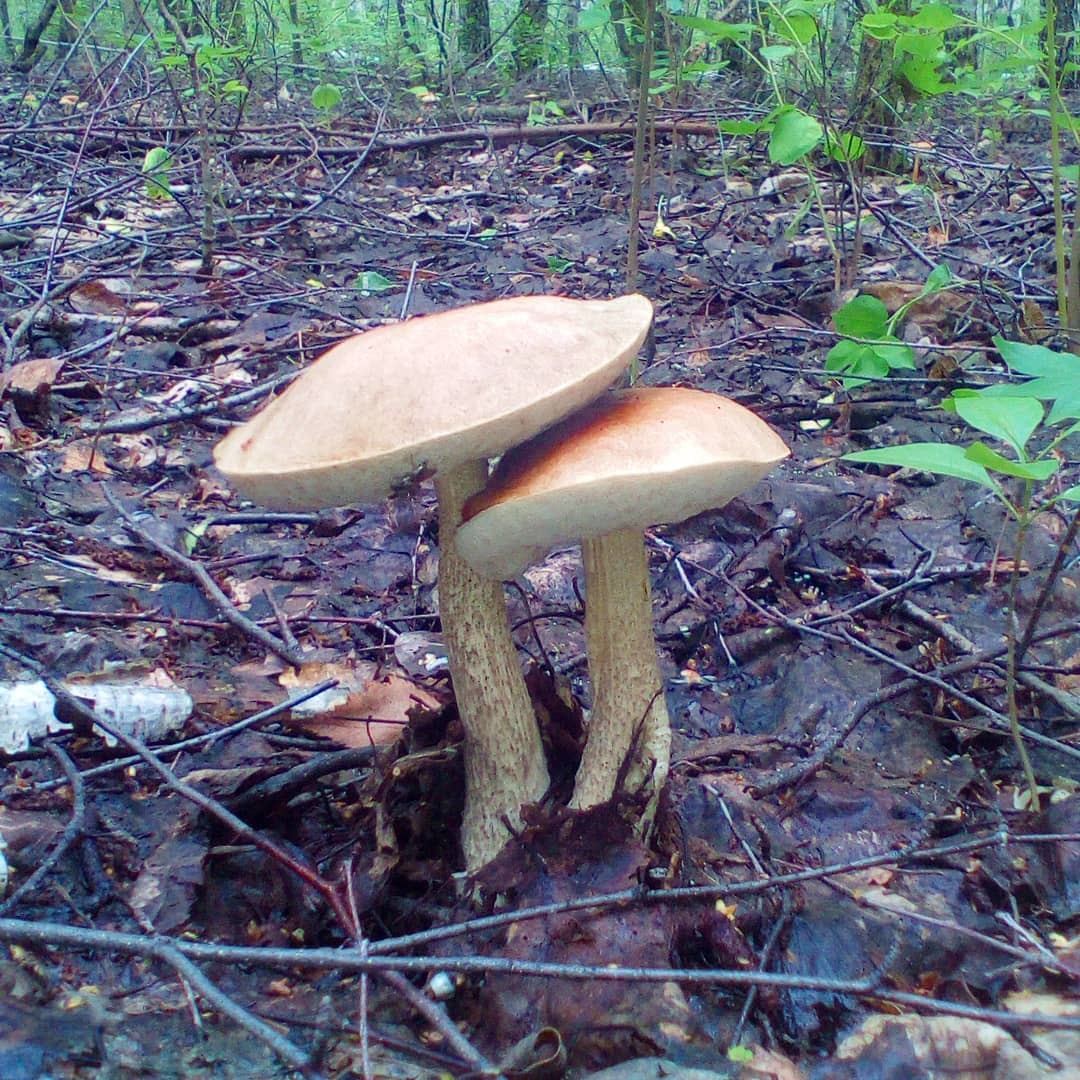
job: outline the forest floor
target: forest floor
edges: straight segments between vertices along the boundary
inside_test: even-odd
[[[333,122],[275,95],[251,100],[240,126],[214,128],[223,163],[212,276],[202,276],[195,131],[173,122],[167,95],[117,102],[5,81],[0,174],[0,269],[4,362],[0,466],[0,640],[3,656],[0,830],[11,875],[0,911],[0,1076],[429,1076],[483,1072],[550,1077],[616,1066],[611,1076],[1080,1076],[1080,577],[1066,510],[1040,513],[1023,540],[987,489],[952,478],[841,463],[842,453],[907,441],[970,442],[945,396],[1007,378],[993,337],[1055,345],[1054,233],[1047,133],[1033,115],[980,122],[946,114],[911,131],[901,170],[862,182],[861,252],[853,250],[850,188],[823,166],[815,202],[802,171],[771,168],[763,140],[720,143],[710,125],[749,107],[717,99],[660,115],[642,219],[640,288],[656,305],[655,348],[640,381],[715,390],[753,408],[792,446],[792,458],[728,509],[648,533],[657,633],[676,741],[669,797],[652,845],[632,842],[605,808],[577,817],[558,807],[577,762],[586,685],[577,550],[557,551],[507,592],[556,777],[551,803],[469,891],[459,876],[460,743],[435,615],[439,527],[426,485],[381,505],[285,518],[241,503],[211,462],[213,443],[333,341],[375,325],[509,294],[615,295],[624,291],[632,145],[625,108],[559,117],[557,128],[484,121],[416,103]],[[953,285],[910,308],[899,333],[916,348],[917,369],[845,390],[825,371],[838,288],[875,294],[895,312],[945,263]],[[1020,628],[1036,614],[1037,637],[1022,658],[1018,702],[1043,805],[1034,813],[1006,721],[1005,615],[1014,581]],[[170,143],[169,198],[151,198],[140,170],[146,150]],[[122,751],[87,722],[87,700],[113,729],[140,720]],[[60,692],[62,732],[41,742],[52,711],[21,680]],[[337,704],[305,710],[298,698],[336,680]],[[1078,483],[1074,441],[1053,483]],[[1049,589],[1048,573],[1063,542],[1072,546]],[[367,937],[345,948],[352,923]]]

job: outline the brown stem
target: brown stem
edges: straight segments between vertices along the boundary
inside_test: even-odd
[[[457,705],[466,738],[465,749],[466,794],[462,831],[462,846],[467,870],[474,871],[494,857],[521,822],[521,806],[539,801],[547,789],[549,781],[539,731],[508,625],[502,583],[479,578],[457,553],[454,540],[465,499],[482,487],[488,477],[484,462],[473,462],[453,470],[440,472],[436,479],[440,515],[439,606]]]

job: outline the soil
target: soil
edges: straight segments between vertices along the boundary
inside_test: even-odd
[[[237,127],[214,127],[223,162],[209,273],[204,273],[195,133],[176,126],[168,198],[153,197],[140,170],[145,150],[164,141],[165,117],[85,93],[74,106],[34,84],[41,101],[3,121],[0,265],[5,365],[0,464],[0,634],[4,684],[41,679],[61,695],[60,732],[10,749],[0,770],[0,825],[10,877],[0,917],[0,1076],[379,1076],[564,1074],[837,1077],[907,1075],[1080,1076],[1080,947],[1080,581],[1069,503],[1040,512],[1022,539],[997,498],[959,479],[841,461],[846,452],[907,442],[968,442],[947,395],[1008,379],[994,336],[1055,347],[1054,231],[1046,135],[1030,123],[986,140],[972,119],[944,111],[906,134],[907,172],[862,177],[859,209],[839,168],[775,169],[761,140],[719,141],[710,125],[750,106],[716,98],[661,110],[644,196],[638,288],[656,304],[655,345],[641,365],[641,384],[691,386],[730,396],[765,418],[793,448],[791,460],[726,509],[648,531],[655,623],[675,739],[673,771],[654,837],[635,840],[620,807],[566,810],[588,700],[579,551],[557,550],[506,591],[556,783],[521,835],[471,883],[460,874],[461,742],[437,621],[438,524],[431,485],[421,480],[384,504],[286,517],[241,502],[211,463],[212,445],[336,339],[387,322],[510,294],[614,295],[625,291],[632,124],[617,105],[551,127],[485,123],[405,99],[329,122],[276,94],[254,95]],[[952,286],[911,306],[898,332],[915,350],[916,368],[861,386],[842,386],[825,367],[835,309],[860,290],[897,309],[944,263]],[[159,695],[134,707],[159,765],[126,760],[84,714],[92,683]],[[1035,812],[1008,726],[1005,663],[1011,597],[1019,630],[1037,628],[1020,666],[1017,703],[1041,797]],[[332,710],[273,709],[330,679],[344,688]],[[1078,483],[1075,437],[1059,446],[1058,490]]]

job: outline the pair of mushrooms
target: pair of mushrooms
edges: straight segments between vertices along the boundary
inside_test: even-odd
[[[262,411],[227,436],[215,450],[216,464],[247,498],[280,509],[310,509],[382,499],[406,477],[434,474],[440,514],[439,601],[455,696],[466,737],[466,785],[462,844],[467,870],[474,871],[494,857],[521,820],[521,808],[542,798],[549,783],[539,731],[508,625],[501,582],[559,543],[582,540],[586,574],[586,642],[595,699],[589,734],[571,805],[582,809],[611,799],[621,774],[624,791],[643,793],[649,817],[668,770],[670,731],[654,644],[644,528],[721,506],[762,477],[789,452],[777,435],[752,413],[720,396],[668,387],[607,392],[635,355],[652,323],[652,303],[638,294],[604,302],[544,297],[513,298],[449,311],[362,333],[333,347]],[[487,460],[505,455],[490,479]]]

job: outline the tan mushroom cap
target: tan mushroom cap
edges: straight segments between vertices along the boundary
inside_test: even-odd
[[[652,319],[652,304],[642,295],[628,295],[609,301],[542,296],[513,298],[459,308],[368,331],[337,344],[309,367],[282,395],[222,440],[214,451],[216,465],[244,495],[264,505],[286,509],[309,509],[383,499],[397,482],[418,473],[452,469],[469,461],[494,456],[529,437],[601,394],[624,370],[641,345]]]
[[[683,520],[705,510],[721,507],[767,474],[790,451],[777,434],[751,411],[720,395],[682,388],[638,388],[613,392],[505,455],[486,487],[467,501],[456,539],[459,553],[481,576],[508,579],[559,544],[597,537],[622,529]]]

